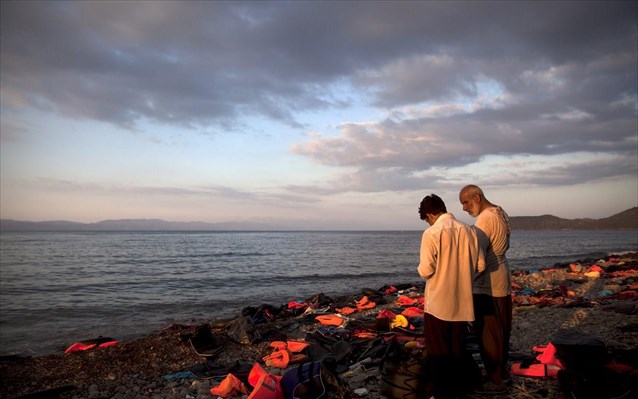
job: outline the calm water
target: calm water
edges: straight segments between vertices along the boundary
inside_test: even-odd
[[[60,353],[72,342],[101,335],[125,340],[158,330],[174,322],[204,321],[234,316],[244,307],[267,303],[279,306],[291,300],[301,300],[319,292],[329,295],[357,293],[364,287],[379,288],[385,285],[420,281],[416,272],[421,231],[404,232],[48,232],[4,233],[0,234],[0,354],[18,353],[32,354]],[[611,253],[638,250],[638,232],[557,231],[553,232],[513,232],[508,258],[513,269],[535,269],[587,258],[599,258]]]

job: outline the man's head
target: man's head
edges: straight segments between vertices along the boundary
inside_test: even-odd
[[[421,220],[425,220],[431,225],[435,222],[439,215],[447,212],[445,204],[441,198],[434,194],[425,197],[421,202],[419,208],[419,214]]]
[[[459,199],[464,211],[466,211],[469,215],[473,217],[477,217],[489,204],[485,197],[481,188],[475,185],[467,185],[461,189],[459,195]]]

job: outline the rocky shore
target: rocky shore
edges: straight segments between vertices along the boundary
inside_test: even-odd
[[[383,359],[371,363],[357,365],[364,343],[379,338],[407,336],[406,342],[418,347],[418,317],[409,320],[411,328],[394,328],[378,322],[380,313],[386,311],[400,313],[413,300],[415,308],[422,293],[422,283],[407,287],[383,287],[377,290],[367,289],[347,297],[328,298],[319,294],[306,300],[305,304],[272,305],[244,310],[235,320],[220,320],[201,325],[173,325],[136,340],[102,348],[38,357],[0,357],[0,397],[88,399],[113,398],[191,399],[218,397],[210,392],[230,373],[245,381],[247,371],[257,362],[274,375],[284,374],[286,369],[265,365],[263,359],[273,353],[272,341],[301,340],[317,337],[317,331],[324,328],[341,333],[341,339],[350,343],[351,356],[341,358],[341,367],[331,370],[325,398],[385,398],[381,393],[381,371]],[[510,346],[513,357],[532,354],[531,347],[549,343],[560,329],[575,328],[604,342],[608,350],[637,351],[638,345],[638,252],[594,260],[584,260],[536,271],[514,273],[514,321]],[[502,398],[565,398],[557,379],[514,376],[508,392]],[[247,314],[254,320],[253,343],[243,342],[228,330]],[[316,315],[346,313],[345,307],[352,310],[344,317],[347,323],[339,327],[326,327],[316,320]],[[211,333],[211,344],[214,350],[203,357],[196,352],[196,340],[203,328]],[[627,380],[634,383],[638,380],[638,371],[627,369]],[[365,297],[375,304],[370,307],[357,307]],[[249,393],[232,396],[245,399],[250,393],[251,386],[246,384]]]

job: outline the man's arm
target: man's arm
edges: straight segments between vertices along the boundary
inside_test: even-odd
[[[420,251],[420,262],[418,268],[418,272],[422,279],[425,280],[429,279],[435,273],[436,269],[436,262],[438,255],[437,251],[436,246],[432,237],[424,231],[422,238],[421,246]]]
[[[476,241],[478,249],[476,266],[474,271],[478,274],[483,273],[486,269],[486,255],[490,242],[488,237],[483,231],[478,228],[474,227],[473,230],[476,236]]]

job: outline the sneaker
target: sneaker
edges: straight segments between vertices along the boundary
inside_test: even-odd
[[[487,381],[479,388],[475,392],[479,394],[496,395],[503,394],[507,393],[508,388],[505,384],[501,383],[502,384],[497,384],[491,381]]]

